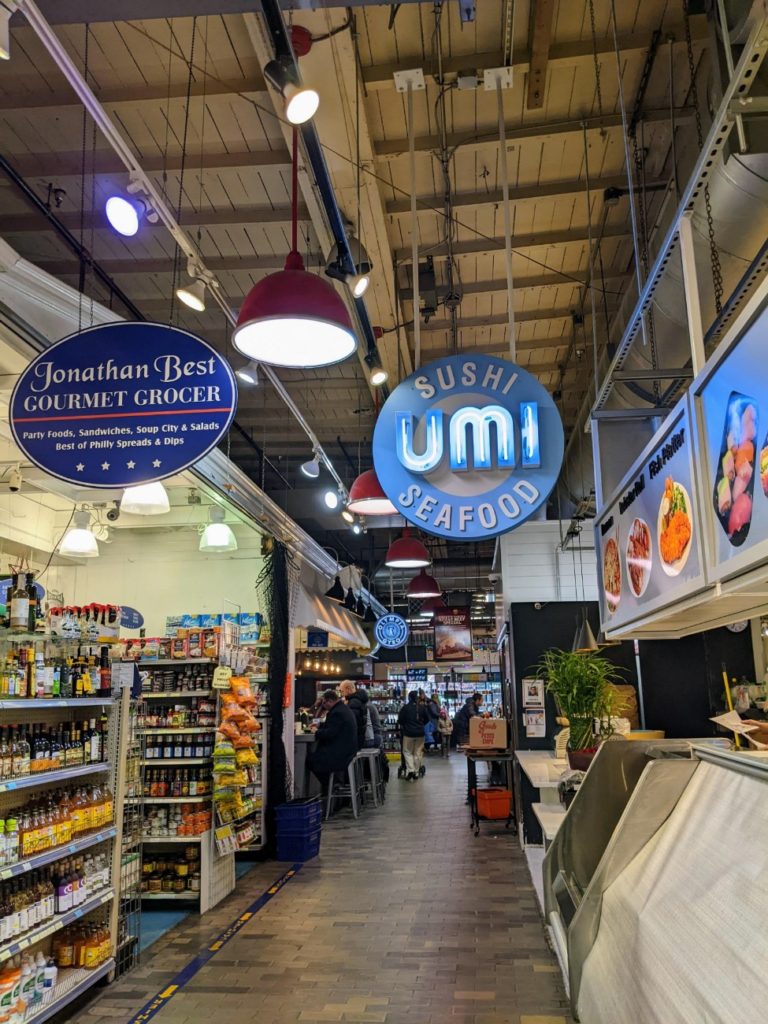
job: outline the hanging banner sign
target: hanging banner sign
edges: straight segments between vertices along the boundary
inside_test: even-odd
[[[402,617],[391,612],[382,616],[377,620],[375,628],[375,636],[380,646],[389,649],[396,649],[402,646],[407,642],[409,634],[409,627]]]
[[[450,608],[436,612],[434,616],[435,650],[435,662],[458,661],[471,661],[473,657],[471,622],[469,609],[463,608]]]
[[[563,458],[564,436],[561,418],[549,393],[528,371],[510,362],[485,355],[443,357],[419,369],[394,390],[379,413],[373,439],[373,464],[382,487],[399,512],[414,525],[434,535],[457,539],[482,539],[508,532],[525,522],[546,501],[558,478]]]
[[[236,409],[237,386],[230,366],[209,344],[187,332],[167,325],[131,322],[117,322],[94,327],[67,337],[47,348],[23,371],[14,389],[10,406],[10,422],[15,441],[28,459],[54,477],[79,485],[103,488],[123,488],[169,477],[193,465],[214,448],[228,430]]]
[[[121,606],[120,613],[120,622],[121,626],[131,629],[141,629],[144,625],[144,617],[142,613],[137,610],[127,606]]]

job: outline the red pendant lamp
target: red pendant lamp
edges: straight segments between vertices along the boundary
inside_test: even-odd
[[[433,576],[423,569],[410,582],[407,589],[407,596],[409,599],[428,598],[436,598],[441,596],[441,587]]]
[[[392,568],[418,568],[425,567],[430,564],[431,560],[428,550],[423,543],[411,535],[410,529],[406,526],[403,531],[402,536],[393,542],[389,548],[385,560],[385,566]]]
[[[329,282],[315,274],[306,271],[298,247],[297,129],[294,128],[292,154],[292,245],[283,270],[268,276],[254,285],[243,302],[233,334],[233,345],[241,352],[258,363],[293,368],[312,368],[331,365],[344,360],[354,353],[357,342],[345,303]]]
[[[373,468],[360,474],[355,480],[350,489],[347,508],[350,512],[361,515],[392,515],[397,514],[397,509],[384,492]]]

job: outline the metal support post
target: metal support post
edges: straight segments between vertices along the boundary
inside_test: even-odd
[[[691,219],[691,214],[687,213],[680,218],[678,232],[685,292],[689,337],[694,378],[702,370],[705,360],[704,338],[698,282],[695,261],[695,255]]]

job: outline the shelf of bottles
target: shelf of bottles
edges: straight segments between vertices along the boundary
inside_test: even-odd
[[[116,942],[116,977],[120,976],[133,968],[138,962],[140,950],[141,922],[141,843],[143,787],[142,780],[142,739],[138,732],[138,704],[130,700],[126,720],[126,732],[124,790],[120,860],[119,907]]]
[[[116,850],[123,823],[116,818],[117,790],[122,778],[120,742],[121,709],[129,704],[113,696],[109,647],[47,636],[37,629],[21,630],[15,618],[9,630],[0,630],[0,1001],[9,993],[17,1020],[44,1021],[114,968],[116,912]],[[11,615],[24,606],[11,590]]]
[[[140,885],[140,899],[199,900],[204,889],[212,815],[212,758],[216,719],[216,703],[212,688],[214,664],[212,658],[139,663],[142,690],[137,717],[137,737],[142,747],[141,770],[141,792],[136,794],[136,804],[140,806],[142,859]]]

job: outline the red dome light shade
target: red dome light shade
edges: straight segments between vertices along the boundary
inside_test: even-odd
[[[421,598],[436,598],[441,596],[441,588],[435,578],[423,569],[419,574],[412,579],[407,588],[407,597],[416,599]]]
[[[430,564],[431,560],[428,550],[423,543],[411,535],[410,529],[406,526],[401,537],[394,541],[389,548],[385,560],[385,565],[392,568],[417,568],[424,567]]]
[[[253,287],[244,300],[233,335],[233,342],[236,348],[251,359],[271,365],[296,368],[311,368],[335,364],[347,358],[356,350],[357,342],[346,306],[332,285],[317,275],[306,271],[299,252],[290,252],[286,260],[285,269],[264,278]]]
[[[350,489],[347,509],[351,512],[361,515],[395,515],[398,511],[384,492],[374,470],[371,469],[360,474],[355,480]]]
[[[292,227],[291,249],[287,257],[284,270],[268,276],[254,286],[245,298],[233,334],[234,347],[251,359],[264,364],[293,368],[313,368],[335,364],[347,358],[356,350],[357,342],[346,306],[331,284],[317,275],[306,271],[298,247],[298,134],[294,127],[292,147]]]

